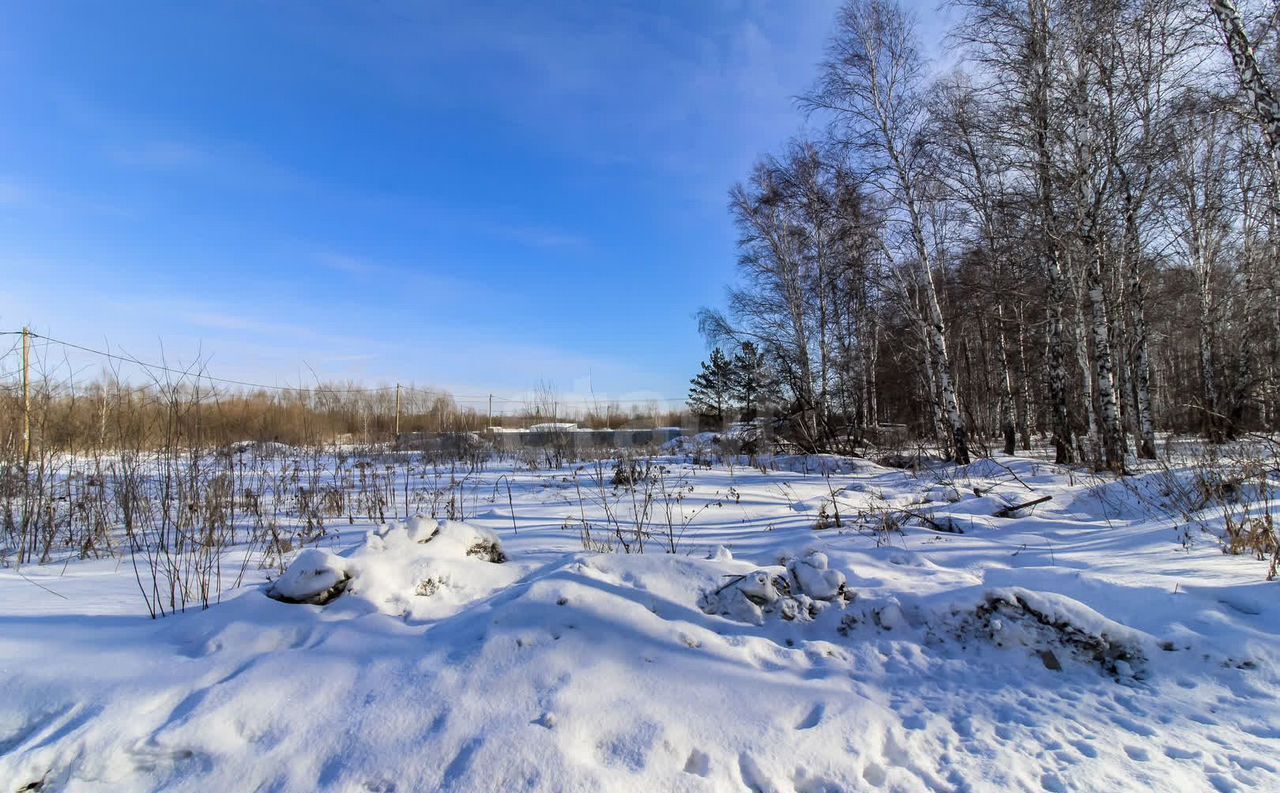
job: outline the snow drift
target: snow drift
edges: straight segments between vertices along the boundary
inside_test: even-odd
[[[362,601],[378,611],[395,616],[422,618],[439,611],[438,605],[426,603],[424,599],[437,597],[454,605],[482,596],[511,583],[518,574],[498,567],[507,560],[496,533],[459,521],[435,520],[419,516],[402,523],[391,522],[369,532],[365,543],[346,558],[322,549],[308,549],[299,554],[282,575],[265,590],[268,596],[287,603],[327,604],[342,596]]]

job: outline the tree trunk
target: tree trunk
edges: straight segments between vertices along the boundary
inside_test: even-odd
[[[1075,461],[1068,407],[1064,344],[1063,307],[1065,296],[1062,273],[1056,256],[1052,256],[1047,271],[1050,275],[1047,293],[1046,354],[1046,372],[1052,440],[1055,450],[1055,462],[1059,464],[1070,464]]]
[[[1016,439],[1015,434],[1016,414],[1005,338],[1003,306],[997,306],[997,325],[996,329],[999,372],[999,381],[1002,389],[1001,396],[1001,429],[1004,440],[1004,454],[1013,455],[1016,450]]]
[[[1068,409],[1063,332],[1063,309],[1066,296],[1062,263],[1061,241],[1058,237],[1053,206],[1053,185],[1049,136],[1049,123],[1051,70],[1048,53],[1049,22],[1046,0],[1028,0],[1031,28],[1029,32],[1028,45],[1033,83],[1029,96],[1036,164],[1036,180],[1041,227],[1045,248],[1044,257],[1047,280],[1046,369],[1052,437],[1057,464],[1070,464],[1074,459]]]
[[[1088,271],[1088,292],[1091,306],[1095,364],[1098,387],[1103,463],[1108,469],[1123,470],[1125,447],[1116,397],[1116,383],[1113,358],[1111,350],[1109,323],[1106,308],[1106,297],[1102,274],[1101,252],[1095,241],[1090,241],[1091,250]]]
[[[1210,268],[1202,262],[1197,262],[1199,266],[1199,360],[1202,384],[1203,416],[1203,428],[1206,436],[1211,443],[1218,443],[1222,440],[1218,393],[1218,381],[1212,341],[1213,330]]]
[[[1137,431],[1137,456],[1141,459],[1155,459],[1156,455],[1152,407],[1149,338],[1145,315],[1145,291],[1141,276],[1141,248],[1138,225],[1138,198],[1134,195],[1127,171],[1123,168],[1117,168],[1123,197],[1125,218],[1121,254],[1124,261],[1127,284],[1125,294],[1132,334],[1132,373]]]
[[[879,349],[879,328],[873,321],[871,325],[871,339],[866,377],[866,386],[868,409],[868,420],[871,427],[876,427],[879,422],[877,395],[877,373]]]
[[[919,327],[924,355],[923,368],[931,413],[931,437],[936,442],[942,442],[942,428],[944,424],[944,418],[941,401],[937,387],[936,376],[933,365],[934,357],[932,350],[932,339],[929,332],[927,320],[917,312],[919,319]]]
[[[1270,150],[1274,152],[1280,144],[1280,103],[1258,67],[1255,55],[1239,16],[1234,0],[1210,0],[1209,5],[1222,27],[1227,48],[1230,54],[1241,86],[1258,115],[1264,137]]]
[[[1145,300],[1140,271],[1140,263],[1135,244],[1126,255],[1128,270],[1128,284],[1127,297],[1133,334],[1133,375],[1138,436],[1138,457],[1144,459],[1156,459],[1154,424],[1152,408],[1149,339],[1145,316]]]
[[[1022,449],[1028,452],[1031,448],[1031,441],[1036,429],[1036,408],[1032,400],[1032,382],[1026,349],[1025,336],[1025,316],[1020,306],[1018,313],[1018,347],[1021,366],[1021,391],[1022,413],[1020,424],[1020,440]]]
[[[1097,413],[1094,402],[1093,382],[1093,372],[1089,364],[1088,337],[1082,288],[1079,278],[1073,278],[1073,290],[1075,294],[1076,310],[1072,327],[1073,340],[1077,366],[1080,372],[1081,382],[1080,392],[1081,402],[1085,408],[1086,432],[1085,437],[1076,439],[1081,443],[1082,456],[1087,460],[1096,461],[1099,455],[1099,439]]]

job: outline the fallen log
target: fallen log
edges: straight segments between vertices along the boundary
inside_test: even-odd
[[[1009,518],[1022,509],[1037,505],[1051,500],[1052,496],[1047,495],[1021,504],[1008,506],[994,513],[993,517],[1004,518]]]

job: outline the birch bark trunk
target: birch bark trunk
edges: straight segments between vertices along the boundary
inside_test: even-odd
[[[1027,451],[1031,449],[1032,438],[1036,431],[1036,407],[1032,399],[1032,381],[1028,360],[1025,336],[1025,315],[1020,306],[1018,313],[1018,347],[1021,366],[1021,390],[1022,412],[1020,424],[1020,441],[1022,449]]]
[[[1000,385],[1002,389],[1001,398],[1001,429],[1004,440],[1004,454],[1013,455],[1016,450],[1016,439],[1015,435],[1016,413],[1004,328],[1004,315],[1002,306],[997,306],[998,321],[996,331]]]
[[[1092,249],[1088,271],[1088,291],[1091,308],[1094,351],[1098,389],[1102,453],[1104,466],[1114,470],[1123,470],[1125,447],[1116,397],[1116,382],[1106,306],[1106,293],[1102,272],[1102,254],[1096,241],[1090,241]]]
[[[1069,464],[1075,461],[1068,410],[1063,332],[1063,310],[1066,294],[1062,264],[1062,254],[1053,207],[1052,155],[1050,151],[1049,100],[1051,77],[1048,49],[1049,26],[1046,0],[1028,0],[1029,14],[1031,20],[1028,44],[1033,84],[1029,95],[1036,163],[1036,178],[1047,282],[1046,307],[1046,374],[1052,439],[1057,464]]]

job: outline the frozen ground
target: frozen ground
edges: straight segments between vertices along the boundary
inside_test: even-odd
[[[1280,790],[1280,598],[1263,561],[1223,554],[1213,536],[1168,506],[1171,476],[1154,473],[1117,484],[1010,457],[914,475],[861,461],[783,459],[778,470],[702,468],[671,458],[661,485],[602,489],[590,472],[491,469],[470,482],[463,525],[423,520],[389,526],[349,525],[274,585],[264,573],[207,610],[148,620],[128,561],[88,561],[0,570],[0,791],[413,791]],[[642,554],[585,552],[583,521],[598,547],[647,506],[653,531]],[[328,592],[325,606],[281,603],[266,592],[306,599],[309,581]],[[507,561],[468,552],[496,534]],[[1046,495],[1052,500],[1001,518],[994,513]],[[1221,529],[1221,516],[1207,509],[1203,527]],[[840,474],[801,473],[828,465]]]

